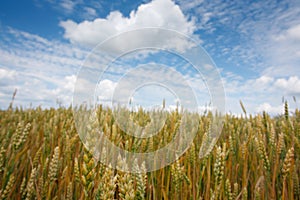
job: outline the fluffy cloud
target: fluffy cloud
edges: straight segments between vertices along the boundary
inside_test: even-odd
[[[1,69],[0,67],[0,80],[2,81],[6,79],[12,79],[16,76],[17,72],[15,70]]]
[[[300,94],[300,79],[296,76],[292,76],[287,79],[281,78],[276,80],[275,85],[276,86],[280,89],[287,94]]]
[[[228,77],[224,77],[224,82],[225,90],[227,94],[226,103],[227,108],[226,110],[236,114],[242,112],[241,108],[236,105],[239,105],[239,100],[242,101],[248,113],[259,113],[265,111],[272,115],[277,115],[282,113],[283,106],[282,105],[282,98],[288,101],[291,111],[297,107],[297,103],[295,104],[293,97],[294,96],[299,100],[300,92],[300,79],[296,76],[281,78],[272,77],[263,75],[256,78],[250,79],[242,79],[236,78],[232,75]]]
[[[268,103],[264,103],[260,105],[256,108],[256,112],[260,113],[264,111],[268,113],[268,114],[275,115],[282,114],[283,112],[283,105],[273,106]]]
[[[266,76],[263,76],[259,77],[259,78],[255,80],[256,84],[261,85],[266,85],[274,81],[274,78]]]
[[[64,81],[66,83],[62,84],[65,86],[63,88],[67,90],[68,91],[73,91],[74,89],[74,88],[76,81],[77,77],[75,75],[71,75],[69,76],[65,76]]]
[[[182,12],[179,6],[170,0],[153,0],[152,2],[140,5],[136,10],[131,11],[129,17],[125,17],[118,11],[113,11],[105,18],[98,18],[92,21],[84,21],[80,23],[77,23],[71,20],[63,21],[60,22],[60,26],[64,28],[64,37],[74,43],[78,43],[84,46],[93,47],[108,38],[119,33],[139,28],[154,27],[158,27],[172,29],[188,35],[192,35],[196,28],[194,22],[187,19]],[[134,38],[129,38],[125,45],[131,41],[138,40],[140,44],[144,44],[147,35],[142,34],[140,35],[135,35]],[[164,43],[169,40],[168,36],[157,35],[156,42]]]
[[[276,37],[274,37],[275,40],[280,41],[289,40],[293,40],[300,41],[300,24],[293,26]]]
[[[96,90],[96,94],[98,98],[98,101],[104,104],[112,99],[113,95],[113,93],[115,89],[117,83],[114,82],[110,80],[106,79],[105,79],[101,81],[100,82],[97,86]]]
[[[69,106],[72,102],[72,92],[73,92],[75,76],[66,76],[62,78],[57,82],[48,82],[41,78],[36,77],[29,75],[25,75],[21,73],[18,73],[15,80],[6,81],[7,85],[1,85],[0,89],[0,94],[1,98],[0,102],[1,108],[6,108],[11,100],[11,97],[15,89],[17,89],[17,93],[14,104],[16,106],[28,107],[30,105],[36,106],[40,105],[44,107],[55,106],[58,102],[62,105]]]

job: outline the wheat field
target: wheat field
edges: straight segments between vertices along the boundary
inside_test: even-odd
[[[38,107],[34,109],[11,108],[0,111],[0,199],[100,199],[122,199],[126,200],[159,199],[185,200],[196,199],[263,199],[300,200],[300,111],[296,110],[290,114],[286,102],[285,107],[285,115],[272,117],[266,113],[245,117],[238,117],[231,115],[226,115],[224,125],[221,136],[209,155],[201,159],[198,157],[200,146],[209,134],[209,113],[205,115],[199,115],[199,125],[197,134],[187,152],[171,165],[152,172],[142,173],[127,173],[115,170],[96,161],[92,155],[85,149],[77,133],[73,117],[72,108],[42,109]],[[122,148],[145,152],[156,150],[169,141],[180,122],[180,113],[176,110],[168,113],[167,123],[155,139],[136,140],[119,129],[114,122],[111,110],[100,107],[97,113],[100,122],[106,135]],[[142,109],[132,114],[137,123],[144,124],[149,120],[148,113]],[[120,157],[119,162],[126,165],[123,161]],[[136,167],[145,167],[136,163]]]

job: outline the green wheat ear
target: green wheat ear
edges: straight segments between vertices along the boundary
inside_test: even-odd
[[[226,143],[224,143],[222,149],[219,145],[216,149],[216,159],[214,164],[214,168],[215,184],[214,196],[215,196],[218,200],[220,191],[222,180],[223,182],[224,174],[225,161],[226,153]]]
[[[242,200],[247,200],[248,198],[248,192],[247,187],[244,187],[242,193]]]
[[[102,176],[101,181],[99,184],[97,194],[97,199],[105,200],[108,199],[114,199],[115,193],[116,191],[117,175],[114,174],[114,169],[112,169],[110,165],[107,167],[104,166],[104,168]]]
[[[297,197],[299,197],[300,200],[300,181],[299,177],[297,173],[297,170],[293,170],[293,181],[294,189],[293,187],[294,192],[294,196]]]
[[[10,175],[9,180],[3,191],[1,189],[1,196],[0,194],[1,199],[8,199],[9,195],[12,191],[13,185],[15,184],[15,180],[16,180],[14,175],[12,175],[14,174]]]
[[[258,154],[263,161],[263,165],[266,171],[270,172],[270,162],[266,151],[264,142],[262,138],[260,136],[260,139],[256,138],[255,139],[256,145],[258,149]]]
[[[225,186],[225,195],[228,200],[233,200],[233,195],[232,194],[231,185],[229,179],[226,179]]]
[[[171,165],[171,169],[172,185],[174,185],[174,188],[176,193],[180,192],[180,188],[183,182],[184,181],[185,181],[189,184],[190,184],[190,180],[189,179],[186,175],[185,173],[184,166],[181,166],[180,161],[180,159],[177,159],[174,164]]]
[[[289,112],[288,105],[287,101],[285,101],[284,106],[284,115],[287,122],[289,119]]]
[[[74,165],[74,171],[75,181],[78,183],[80,183],[80,172],[79,167],[78,160],[79,159],[75,158]]]
[[[6,151],[4,147],[2,146],[0,150],[0,174],[1,176],[4,171],[5,165],[5,158],[6,160],[5,155]]]
[[[67,187],[67,189],[66,200],[72,200],[73,198],[73,186],[72,182],[70,182]]]
[[[83,162],[81,166],[81,173],[82,171],[81,181],[84,188],[84,192],[86,200],[87,199],[92,198],[92,191],[94,186],[95,174],[96,176],[95,169],[95,161],[92,154],[90,154],[86,149],[84,152],[83,158]]]
[[[208,131],[204,133],[202,140],[201,146],[199,152],[199,157],[200,159],[203,158],[207,157],[211,152],[214,147],[214,146],[216,143],[216,139],[211,136],[210,130],[208,130]]]
[[[136,159],[134,162],[134,171],[138,172],[140,173],[135,173],[134,176],[136,184],[135,194],[136,192],[135,199],[138,200],[144,200],[146,195],[146,191],[147,177],[146,169],[144,161],[139,167],[139,165]]]

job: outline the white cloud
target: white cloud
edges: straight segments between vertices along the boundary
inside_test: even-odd
[[[176,104],[174,100],[177,98],[184,102],[184,107],[189,108],[195,106],[193,103],[194,98],[198,98],[199,102],[199,105],[203,105],[208,104],[210,97],[207,90],[203,91],[197,90],[202,87],[206,89],[202,80],[185,75],[180,75],[179,72],[175,72],[174,68],[167,66],[163,66],[159,63],[148,63],[148,65],[139,65],[136,67],[128,69],[128,72],[123,74],[117,74],[116,77],[108,76],[104,76],[101,82],[97,85],[94,96],[98,97],[98,103],[100,102],[104,104],[111,102],[114,93],[115,91],[114,101],[123,104],[127,104],[130,97],[133,96],[136,103],[149,106],[149,105],[153,106],[154,104],[161,105],[164,98],[166,101],[166,106]],[[93,99],[85,100],[90,97],[86,92],[87,91],[93,94],[95,85],[89,84],[88,80],[92,77],[87,76],[80,80],[77,90],[82,93],[81,97],[85,96],[86,99],[77,102],[90,101]],[[195,94],[191,91],[194,90]]]
[[[0,80],[2,81],[6,79],[12,79],[16,76],[17,72],[15,70],[1,69],[0,67]]]
[[[224,83],[226,95],[226,110],[236,114],[243,112],[239,105],[239,100],[242,101],[248,113],[253,113],[261,112],[264,110],[268,112],[273,115],[282,114],[282,105],[281,107],[282,98],[289,99],[290,104],[292,111],[297,105],[293,101],[292,95],[299,98],[300,92],[300,79],[297,77],[277,78],[269,76],[258,76],[257,78],[249,79],[242,79],[236,78],[233,74],[228,77],[224,77]]]
[[[272,77],[266,76],[262,76],[255,80],[256,84],[257,84],[261,86],[262,85],[266,85],[273,82],[274,80],[274,78]]]
[[[269,41],[264,45],[265,49],[263,51],[266,59],[268,59],[268,63],[273,66],[273,73],[277,71],[279,72],[276,76],[282,76],[291,74],[295,73],[300,76],[299,70],[300,54],[297,52],[300,52],[300,24],[295,25],[291,25],[287,30],[283,29],[279,30],[274,30],[270,33],[269,37],[270,37]],[[300,19],[299,15],[298,20]]]
[[[97,12],[94,8],[88,7],[84,7],[84,14],[83,15],[87,18],[93,18],[97,16]]]
[[[287,79],[281,78],[276,80],[275,85],[277,87],[283,91],[284,93],[289,94],[300,94],[300,79],[296,76],[292,76]]]
[[[291,6],[291,3],[285,3],[289,5],[287,9],[281,9],[280,6],[271,13],[266,16],[263,15],[259,17],[259,21],[254,21],[246,23],[243,27],[247,32],[251,48],[255,50],[252,54],[261,59],[261,64],[256,67],[258,73],[265,75],[277,77],[285,76],[300,75],[299,63],[300,61],[300,56],[298,52],[300,52],[300,26],[299,21],[300,17],[299,6]],[[252,31],[249,29],[256,30],[251,32]]]
[[[63,21],[60,22],[60,26],[65,29],[64,37],[74,43],[78,43],[85,46],[93,47],[108,38],[119,33],[139,28],[152,27],[158,27],[172,29],[188,35],[192,35],[196,28],[194,22],[187,19],[182,12],[179,6],[170,0],[154,0],[148,3],[140,5],[136,10],[131,11],[129,17],[125,17],[118,11],[113,11],[105,18],[98,18],[92,21],[84,21],[80,23],[77,23],[71,20]],[[121,45],[128,45],[133,42],[138,42],[143,44],[147,35],[142,35],[136,35]],[[157,35],[154,42],[164,44],[170,41],[168,36]]]
[[[65,105],[70,105],[72,101],[72,94],[76,77],[75,75],[87,53],[73,45],[61,43],[57,41],[51,41],[36,35],[10,28],[7,32],[2,33],[5,37],[10,38],[11,42],[6,44],[5,40],[0,41],[0,58],[1,62],[0,67],[0,92],[1,97],[0,104],[1,108],[6,108],[10,102],[12,94],[16,88],[18,90],[15,105],[26,107],[31,103],[35,106],[40,105],[47,107],[56,105],[56,99],[60,100]]]
[[[187,10],[192,9],[198,6],[204,2],[204,0],[184,0],[183,2],[179,1],[180,5],[183,10]]]
[[[60,2],[60,6],[64,9],[65,12],[69,13],[73,12],[73,10],[76,5],[75,1],[69,0],[63,0]]]
[[[299,10],[300,3],[298,0],[278,1],[269,0],[259,1],[253,1],[246,3],[243,1],[225,1],[221,0],[207,1],[198,0],[194,1],[187,0],[177,0],[185,14],[197,15],[196,25],[202,32],[202,38],[206,39],[204,45],[208,52],[218,58],[221,53],[221,60],[227,59],[228,65],[235,65],[240,70],[246,69],[260,75],[264,75],[273,77],[300,75],[300,70],[299,66],[300,60],[300,8]],[[217,37],[211,37],[212,31]]]
[[[65,105],[69,105],[72,101],[72,94],[76,78],[75,74],[79,68],[80,64],[84,58],[85,52],[71,45],[50,41],[38,36],[15,30],[11,30],[9,34],[13,35],[15,43],[9,49],[5,44],[1,45],[0,54],[1,65],[0,70],[1,86],[1,90],[0,94],[1,98],[0,102],[2,108],[6,108],[9,104],[14,88],[18,89],[15,105],[29,106],[31,102],[35,106],[39,105],[48,106],[55,106],[57,99]],[[253,79],[247,80],[234,73],[226,73],[225,82],[225,90],[229,96],[227,104],[230,108],[226,109],[236,113],[241,113],[238,100],[241,99],[245,105],[248,113],[258,112],[264,110],[274,113],[282,110],[280,106],[270,106],[273,105],[278,105],[284,92],[299,92],[299,79],[297,76],[285,78],[276,78],[272,76],[263,75]],[[117,83],[109,79],[105,79],[98,85],[99,91],[99,99],[102,99],[102,104],[106,100],[110,100]],[[201,78],[190,76],[193,74],[187,74],[184,78],[192,87],[205,89]],[[159,74],[167,80],[171,81],[175,78],[162,70]],[[158,76],[153,70],[145,72],[144,79]],[[209,95],[203,93],[199,97],[205,97],[207,101],[203,102],[198,106],[205,106],[205,102],[209,102]],[[153,94],[146,94],[155,98],[162,98],[153,89]],[[175,91],[179,92],[185,88],[177,85]],[[83,92],[88,87],[93,87],[86,84],[81,88]]]
[[[244,85],[240,88],[243,90],[254,93],[258,93],[273,92],[274,88],[274,78],[269,76],[264,76],[265,75],[258,77],[259,78],[245,80]]]
[[[96,93],[99,103],[100,102],[104,104],[109,101],[111,101],[112,97],[113,97],[113,93],[117,84],[117,83],[114,82],[110,80],[106,79],[105,79],[101,81],[100,82],[97,86]]]
[[[283,105],[273,106],[268,103],[264,103],[260,105],[256,108],[256,112],[260,113],[264,111],[268,113],[268,114],[275,115],[282,114],[283,112]]]
[[[60,12],[60,15],[74,17],[75,15],[76,19],[81,19],[85,20],[89,19],[93,19],[97,16],[97,12],[101,12],[105,9],[107,9],[105,5],[110,4],[111,4],[111,2],[107,2],[96,0],[91,0],[87,1],[81,0],[46,0],[44,1],[34,0],[34,5],[38,7],[38,8],[42,8],[43,7],[49,9],[49,7],[53,8],[54,9],[59,12]]]
[[[248,113],[260,112],[264,110],[275,114],[282,113],[281,98],[284,95],[300,94],[300,70],[299,66],[300,50],[300,38],[299,12],[295,6],[273,8],[272,0],[252,4],[244,12],[237,1],[225,2],[220,0],[208,2],[202,0],[192,1],[182,1],[180,7],[170,0],[155,0],[141,5],[130,13],[128,17],[123,16],[119,11],[112,11],[107,17],[94,19],[97,15],[97,10],[77,1],[63,0],[59,6],[67,12],[73,12],[81,6],[80,11],[85,11],[87,20],[79,23],[69,20],[59,22],[64,29],[64,37],[73,43],[68,44],[46,39],[39,36],[12,29],[7,32],[12,38],[12,43],[6,44],[4,40],[0,41],[0,84],[1,108],[8,105],[14,89],[18,89],[16,101],[18,105],[28,106],[32,101],[33,105],[55,106],[56,99],[60,100],[66,105],[70,104],[76,78],[75,74],[88,53],[74,44],[78,44],[90,47],[118,33],[144,27],[157,27],[170,28],[189,35],[193,35],[196,28],[210,32],[220,26],[225,29],[224,34],[212,39],[219,42],[221,51],[231,59],[233,54],[240,56],[240,60],[248,60],[255,59],[260,55],[264,60],[266,65],[258,65],[257,70],[258,74],[256,78],[249,79],[240,75],[226,71],[224,79],[229,109],[235,113],[242,113],[239,104],[239,98],[244,102]],[[109,100],[117,83],[107,77],[98,85],[99,91],[99,99]],[[225,33],[231,30],[237,31],[244,40],[237,40],[239,44],[235,46],[226,46],[222,42],[228,42],[235,45]],[[188,73],[185,78],[199,90],[205,89],[203,82],[199,77],[193,77]],[[145,42],[145,35],[137,35],[124,43],[118,43],[119,47],[126,48],[126,43],[135,43],[141,44]],[[193,8],[197,9],[198,24],[186,13],[181,12]],[[164,43],[169,38],[159,37],[149,43]],[[126,69],[124,66],[111,73],[125,73]],[[80,89],[84,91],[89,86],[87,81]],[[145,74],[149,77],[155,77],[156,73],[150,72]],[[166,79],[173,79],[166,72],[162,75]],[[147,94],[155,98],[159,96],[153,89],[153,94]],[[201,111],[206,108],[204,103],[198,107]],[[274,12],[270,13],[267,9],[270,4]],[[184,89],[177,85],[176,92]],[[259,7],[267,11],[259,13]],[[243,21],[239,21],[242,15],[246,17]],[[81,19],[83,13],[79,13]],[[232,37],[233,41],[238,38]]]
[[[77,77],[75,75],[71,75],[69,76],[65,76],[64,80],[65,80],[64,88],[69,91],[74,91],[74,89]]]
[[[299,41],[300,39],[300,24],[298,24],[296,25],[291,27],[276,37],[275,35],[274,39],[277,41],[289,40],[296,41],[294,40]]]
[[[6,85],[1,85],[0,89],[0,94],[2,97],[0,101],[1,108],[6,108],[9,104],[12,95],[15,89],[17,89],[17,96],[16,94],[14,105],[17,106],[27,107],[31,104],[34,106],[42,105],[43,107],[56,106],[57,99],[62,105],[69,106],[72,102],[72,94],[74,85],[71,76],[66,76],[57,82],[48,82],[43,79],[22,74],[23,73],[18,73],[18,76],[16,76],[16,79],[8,81]]]

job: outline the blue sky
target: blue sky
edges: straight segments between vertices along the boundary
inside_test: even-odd
[[[293,102],[293,96],[300,100],[300,2],[296,0],[277,1],[271,0],[258,1],[218,0],[213,1],[199,0],[164,0],[142,1],[124,0],[120,1],[48,0],[36,0],[20,1],[0,1],[0,106],[3,110],[8,107],[14,88],[18,89],[15,105],[25,107],[42,105],[44,107],[57,106],[57,102],[67,105],[71,104],[74,86],[81,65],[95,45],[116,34],[138,28],[151,27],[157,27],[173,29],[196,39],[203,47],[211,57],[220,71],[226,94],[226,112],[241,113],[239,101],[243,101],[248,112],[257,113],[265,110],[272,114],[282,113],[282,97],[288,100],[291,108],[297,107],[297,102]],[[117,84],[116,80],[108,76],[98,85],[101,90],[99,95],[103,98],[109,98]],[[202,88],[203,84],[189,73],[185,78],[196,84],[193,88]],[[114,73],[125,73],[126,67],[117,64],[114,68]],[[152,95],[145,87],[144,92],[148,92],[149,97],[163,98],[156,93]],[[143,36],[139,35],[139,41],[143,43]],[[163,38],[158,38],[157,42],[163,42]],[[176,70],[181,71],[180,65]],[[138,93],[137,97],[144,96]]]

